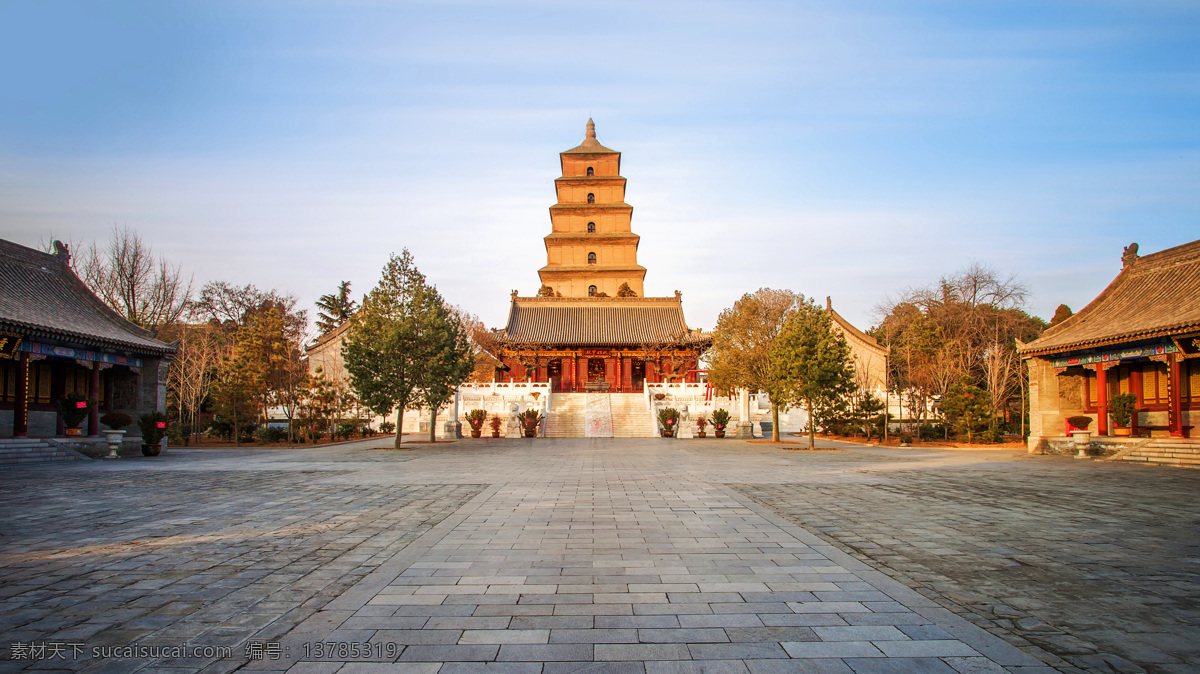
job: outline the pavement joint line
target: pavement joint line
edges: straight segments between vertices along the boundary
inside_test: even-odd
[[[1043,662],[939,605],[896,580],[833,546],[806,529],[795,524],[726,485],[714,485],[727,495],[778,527],[799,542],[808,545],[831,561],[853,573],[923,617],[930,620],[964,643],[1002,666],[1046,666]]]

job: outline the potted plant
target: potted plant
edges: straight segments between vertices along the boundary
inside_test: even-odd
[[[1115,426],[1112,433],[1116,436],[1128,437],[1131,433],[1131,424],[1132,418],[1135,413],[1136,397],[1133,393],[1123,393],[1112,397],[1109,402],[1112,418]]]
[[[109,430],[104,431],[105,441],[109,446],[110,452],[106,458],[114,459],[119,458],[118,451],[123,441],[123,437],[126,432],[124,428],[133,422],[132,418],[128,415],[120,412],[110,412],[100,417],[100,422],[109,427]]]
[[[716,438],[725,438],[725,429],[727,428],[730,416],[728,411],[723,409],[716,409],[712,415],[712,422],[714,429]]]
[[[1087,449],[1090,442],[1090,434],[1089,427],[1092,421],[1090,417],[1082,415],[1078,415],[1067,418],[1070,429],[1070,433],[1078,450],[1077,458],[1086,458],[1087,454]]]
[[[481,432],[484,424],[487,419],[486,411],[482,409],[472,409],[467,413],[466,418],[471,428],[471,437],[477,439],[481,437]]]
[[[661,437],[673,437],[677,428],[680,415],[678,411],[674,408],[666,408],[659,411],[658,418],[661,428]]]
[[[491,429],[493,438],[499,438],[501,429],[503,424],[503,421],[499,415],[495,413],[489,421],[489,425]]]
[[[524,437],[529,438],[533,438],[537,437],[538,425],[542,422],[544,418],[537,409],[529,409],[519,415],[524,431]]]
[[[665,399],[666,395],[665,393],[657,393],[655,394],[654,395],[654,399],[658,401]]]
[[[81,435],[81,425],[89,410],[88,398],[79,392],[71,392],[63,396],[58,402],[66,430],[66,435],[70,437],[77,437]]]
[[[163,412],[149,412],[140,416],[138,423],[141,430],[143,443],[141,447],[143,455],[150,457],[159,455],[161,451],[161,441],[166,433],[167,418]]]
[[[697,428],[697,437],[701,438],[705,438],[706,434],[705,429],[708,423],[707,419],[703,416],[699,416],[695,421]]]

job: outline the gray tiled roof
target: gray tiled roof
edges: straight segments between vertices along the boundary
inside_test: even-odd
[[[1036,355],[1104,346],[1181,334],[1200,330],[1200,241],[1193,242],[1135,259],[1123,269],[1104,291],[1086,307],[1061,323],[1046,330],[1040,338],[1020,348],[1023,356]]]
[[[174,352],[174,347],[152,337],[149,332],[131,323],[110,309],[90,291],[58,257],[0,239],[0,327],[33,336],[50,337],[72,342],[143,354],[164,354]]]
[[[690,331],[685,323],[680,302],[674,298],[538,298],[514,298],[507,326],[500,336],[502,341],[512,343],[534,343],[552,345],[633,345],[682,341],[687,342],[703,341],[707,338]]]

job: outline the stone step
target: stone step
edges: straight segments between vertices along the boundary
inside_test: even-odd
[[[64,450],[53,444],[37,439],[21,440],[16,443],[10,442],[0,445],[0,466],[8,466],[32,463],[59,462],[79,460],[86,457],[71,451]]]

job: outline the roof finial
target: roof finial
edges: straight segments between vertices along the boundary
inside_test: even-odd
[[[1138,243],[1133,243],[1124,248],[1122,258],[1124,268],[1128,267],[1135,263],[1138,259]]]
[[[595,126],[593,120],[589,117],[586,127],[586,140],[596,141],[595,130]]]
[[[827,296],[826,300],[827,310],[833,311],[832,310],[831,296]]]

